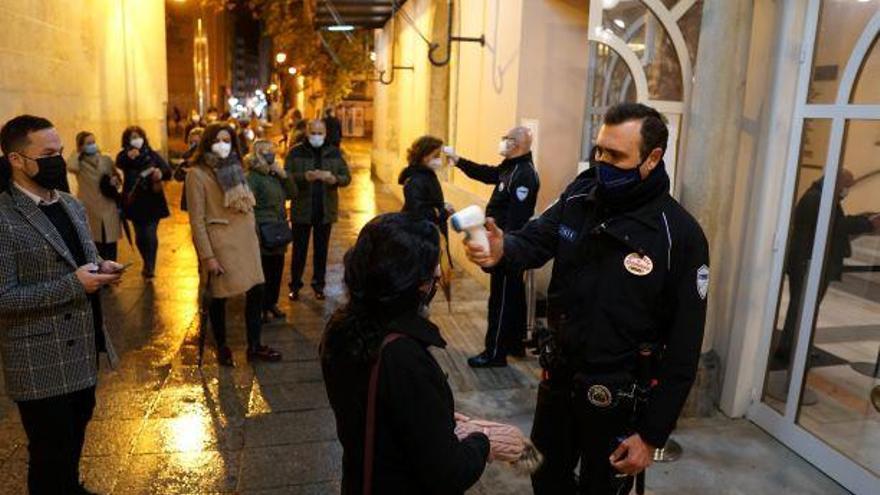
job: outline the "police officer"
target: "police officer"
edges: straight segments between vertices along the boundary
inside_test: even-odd
[[[549,293],[548,307],[551,331],[541,344],[541,363],[546,373],[539,389],[532,433],[533,442],[545,456],[545,463],[532,478],[535,494],[605,494],[628,493],[635,475],[651,464],[654,449],[664,445],[675,424],[695,377],[703,335],[709,275],[707,242],[700,226],[669,194],[670,183],[662,160],[669,136],[663,118],[655,109],[639,104],[622,104],[608,109],[591,158],[592,166],[574,180],[552,206],[518,232],[505,234],[489,219],[489,250],[468,242],[468,258],[484,267],[536,268],[555,258]],[[578,461],[581,465],[579,478],[573,474]]]
[[[487,206],[486,216],[492,217],[501,229],[512,231],[520,229],[533,216],[539,187],[539,180],[534,166],[531,152],[532,136],[528,128],[516,127],[503,136],[499,144],[499,154],[505,158],[499,166],[480,165],[457,156],[453,153],[448,153],[450,160],[471,179],[496,186]],[[507,355],[525,356],[524,343],[527,313],[525,288],[522,268],[508,271],[496,271],[490,274],[490,294],[488,306],[488,325],[483,353],[468,359],[468,364],[475,368],[507,366]]]

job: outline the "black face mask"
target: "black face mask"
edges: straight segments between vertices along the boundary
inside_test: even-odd
[[[24,157],[36,162],[38,166],[38,172],[30,177],[36,184],[48,190],[56,190],[68,191],[66,163],[64,159],[61,155],[56,155],[52,156],[37,158]]]

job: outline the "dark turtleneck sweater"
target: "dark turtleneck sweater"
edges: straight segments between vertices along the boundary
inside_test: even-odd
[[[82,266],[88,263],[82,242],[77,233],[75,227],[60,200],[50,204],[40,204],[39,208],[47,217],[58,232],[76,262],[77,266]],[[99,297],[97,293],[88,295],[93,314],[96,347],[99,352],[105,350],[104,336],[101,330],[102,319],[102,310]]]

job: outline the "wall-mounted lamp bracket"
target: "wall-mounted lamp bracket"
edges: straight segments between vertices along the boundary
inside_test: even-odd
[[[451,54],[451,46],[453,42],[469,42],[478,43],[482,46],[485,46],[485,34],[478,37],[471,37],[455,36],[452,34],[454,5],[454,0],[448,0],[448,7],[447,37],[446,48],[446,56],[441,60],[435,59],[435,53],[442,45],[438,43],[431,43],[429,46],[428,58],[432,65],[440,67],[446,65],[450,62]]]
[[[394,73],[399,70],[407,70],[414,71],[414,66],[404,66],[394,65],[391,69],[390,74],[390,78],[387,80],[385,80],[384,75],[389,71],[383,70],[378,71],[379,78],[372,81],[379,82],[384,85],[390,85],[394,80]]]

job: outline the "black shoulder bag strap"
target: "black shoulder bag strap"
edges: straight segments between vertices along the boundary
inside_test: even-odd
[[[376,361],[373,365],[371,370],[369,382],[365,428],[363,480],[363,495],[372,495],[373,470],[375,447],[376,406],[378,382],[383,349],[392,342],[405,336],[399,333],[388,333],[381,343]]]

